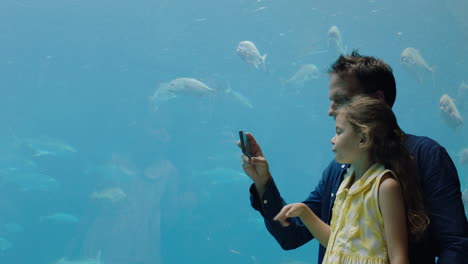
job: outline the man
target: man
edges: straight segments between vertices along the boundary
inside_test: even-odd
[[[407,148],[414,157],[418,167],[418,179],[424,194],[425,206],[431,222],[423,238],[418,242],[410,242],[409,249],[410,263],[417,263],[430,264],[435,263],[437,257],[439,263],[461,264],[468,263],[468,223],[461,197],[460,184],[456,168],[445,149],[432,139],[407,134],[405,144]],[[340,56],[332,66],[329,72],[331,76],[329,88],[329,98],[331,102],[328,114],[334,116],[335,111],[354,96],[360,94],[366,94],[383,100],[392,107],[396,96],[396,86],[391,67],[381,60],[373,57],[361,56],[357,51],[353,51],[349,56]],[[314,238],[304,225],[296,218],[287,219],[288,223],[286,228],[273,219],[286,203],[281,196],[269,171],[267,162],[259,145],[251,134],[247,132],[254,157],[250,160],[243,155],[243,166],[244,170],[254,182],[250,189],[252,207],[261,213],[265,220],[266,227],[283,249],[287,250],[297,248]],[[349,164],[340,164],[333,160],[325,170],[319,183],[304,202],[318,216],[325,222],[330,224],[331,214],[336,192],[346,173]],[[320,245],[318,263],[321,263],[326,249]]]

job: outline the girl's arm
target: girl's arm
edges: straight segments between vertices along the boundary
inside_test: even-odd
[[[408,253],[408,248],[407,231],[405,207],[401,191],[400,185],[397,180],[391,177],[386,177],[380,182],[378,199],[380,210],[383,218],[385,234],[390,263],[393,264],[409,264]]]
[[[313,235],[322,245],[322,246],[327,247],[331,231],[330,230],[330,226],[324,222],[318,217],[313,212],[308,206],[303,203],[292,203],[294,204],[289,204],[283,207],[281,211],[272,219],[279,222],[284,226],[288,226],[289,224],[286,219],[290,217],[300,217],[301,220],[307,228]]]

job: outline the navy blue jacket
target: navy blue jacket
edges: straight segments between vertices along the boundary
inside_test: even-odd
[[[418,171],[418,179],[421,185],[428,214],[431,222],[426,233],[419,243],[409,245],[410,263],[434,264],[437,256],[439,264],[468,264],[468,223],[462,201],[460,183],[456,169],[451,159],[445,149],[431,138],[421,137],[407,134],[406,147],[416,160]],[[313,239],[312,235],[297,217],[289,219],[292,224],[285,228],[278,222],[272,220],[285,204],[277,188],[273,179],[271,179],[262,198],[260,200],[253,184],[250,189],[252,207],[260,212],[264,218],[265,224],[268,230],[275,238],[282,248],[286,250],[294,249]],[[322,178],[316,187],[303,202],[310,207],[313,212],[325,222],[330,224],[332,209],[336,194],[348,164],[342,164],[332,161],[323,173]],[[326,248],[320,245],[318,263],[322,262]]]

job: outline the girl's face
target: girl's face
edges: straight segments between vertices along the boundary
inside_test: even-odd
[[[361,133],[357,132],[349,122],[340,114],[336,117],[335,122],[335,130],[336,128],[335,136],[331,140],[332,146],[333,144],[332,150],[335,154],[335,160],[340,163],[346,163],[353,164],[357,160],[362,157],[363,151],[360,146],[362,135],[361,137]]]

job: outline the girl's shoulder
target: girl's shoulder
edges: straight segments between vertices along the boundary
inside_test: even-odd
[[[383,190],[386,191],[391,190],[394,188],[401,188],[398,180],[396,176],[393,171],[386,169],[378,179],[379,192]]]
[[[393,173],[389,172],[387,172],[380,180],[379,191],[380,193],[384,192],[388,192],[399,191],[400,193],[400,185],[398,181],[395,177]]]

